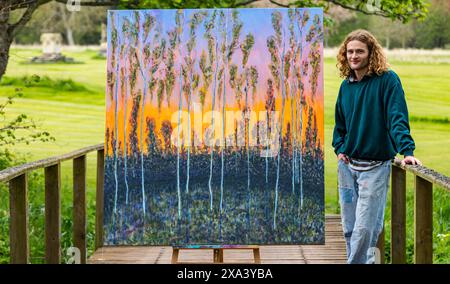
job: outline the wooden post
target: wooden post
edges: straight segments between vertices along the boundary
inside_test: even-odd
[[[80,250],[80,263],[85,265],[86,261],[86,251],[87,247],[86,242],[86,229],[87,231],[86,222],[86,156],[84,155],[73,160],[73,236],[74,246]]]
[[[27,190],[27,174],[25,173],[9,181],[10,199],[10,262],[14,264],[24,264],[28,263],[29,259],[28,229]]]
[[[227,246],[226,248],[215,245],[204,245],[198,246],[194,245],[192,246],[183,247],[177,246],[171,248],[173,249],[172,254],[171,263],[174,264],[178,263],[178,259],[180,250],[184,249],[185,250],[209,249],[213,249],[213,263],[224,263],[224,249],[251,249],[253,253],[254,259],[254,264],[261,264],[260,251],[259,246],[253,245],[242,245],[244,246],[239,245]]]
[[[432,258],[432,233],[433,229],[432,218],[432,183],[416,175],[415,180],[415,195],[414,226],[415,237],[414,250],[415,264],[431,264],[433,259]]]
[[[406,171],[396,166],[392,166],[392,181],[391,204],[391,256],[392,264],[406,264]]]
[[[59,264],[61,261],[61,222],[60,199],[61,184],[60,181],[60,163],[45,167],[45,228],[45,258],[47,264]]]
[[[178,261],[179,252],[179,248],[173,248],[173,251],[171,261],[172,264],[176,264]]]
[[[223,249],[219,248],[217,249],[213,249],[213,262],[216,263],[223,263]]]
[[[255,264],[259,264],[261,263],[260,254],[260,250],[258,246],[257,248],[253,248],[253,251]]]
[[[95,244],[96,249],[102,247],[104,239],[103,234],[104,198],[104,150],[97,150],[97,172],[96,195],[96,209]]]
[[[384,226],[378,238],[377,245],[378,250],[379,248],[380,256],[380,264],[384,264],[385,262],[385,233]]]

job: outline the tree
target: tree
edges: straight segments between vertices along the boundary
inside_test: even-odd
[[[269,144],[272,138],[271,136],[272,132],[273,122],[273,118],[272,114],[275,110],[275,94],[274,87],[272,79],[268,79],[267,82],[266,98],[265,102],[266,118],[266,127],[265,136],[263,136],[266,143],[265,166],[266,166],[265,171],[265,179],[267,185],[268,183],[268,170]]]
[[[368,0],[297,0],[285,4],[272,0],[271,1],[274,5],[282,7],[315,7],[319,6],[324,7],[326,11],[333,4],[338,5],[349,10],[359,11],[366,14],[387,17],[393,19],[398,19],[405,22],[415,18],[424,18],[427,12],[425,5],[425,0],[405,0],[401,1],[391,0],[386,0],[382,1],[383,5],[375,8],[367,4]],[[26,23],[30,21],[35,11],[41,6],[52,1],[67,4],[68,0],[8,0],[0,2],[0,80],[5,73],[9,58],[9,49],[15,37],[24,27]],[[184,8],[211,8],[215,7],[232,8],[247,6],[254,3],[260,2],[263,0],[209,0],[205,1],[199,0],[189,0],[185,1],[173,0],[136,0],[132,1],[126,0],[80,0],[79,4],[82,6],[108,6],[122,8],[173,8],[177,9]],[[16,11],[20,14],[14,22],[10,22],[11,14]]]
[[[113,13],[110,20],[111,30],[111,43],[112,47],[110,64],[107,65],[107,77],[108,81],[107,84],[110,97],[110,101],[114,103],[114,114],[115,128],[113,132],[114,142],[113,150],[114,168],[115,192],[114,198],[113,221],[114,226],[117,213],[118,185],[118,177],[117,173],[119,148],[118,141],[118,95],[119,79],[120,61],[119,57],[120,51],[119,47],[121,44],[122,39],[119,35],[118,28],[118,17]]]
[[[420,48],[444,48],[446,44],[450,44],[450,23],[448,20],[450,16],[450,10],[449,6],[448,1],[444,0],[432,0],[432,6],[430,9],[430,15],[422,22],[416,22],[413,26],[416,33],[415,41],[415,45]]]
[[[125,62],[125,66],[121,67],[121,93],[123,100],[123,110],[124,108],[123,120],[124,128],[123,132],[124,158],[124,177],[126,189],[126,204],[128,205],[129,188],[127,175],[128,173],[127,166],[128,168],[128,157],[127,136],[127,105],[130,89],[133,95],[136,84],[137,69],[133,61],[133,55],[132,57],[133,50],[129,47],[134,44],[130,42],[127,43],[123,42],[120,47],[120,54],[121,60]],[[122,26],[122,32],[124,36],[125,40],[131,41],[131,24],[128,19],[125,19]],[[131,123],[136,120],[136,118],[132,116],[130,119]],[[135,113],[134,109],[136,105],[133,105],[133,114]],[[132,128],[134,129],[138,128],[132,124]],[[131,153],[137,153],[132,150],[136,150],[132,148]],[[130,140],[134,138],[130,135]],[[128,73],[131,68],[131,74]],[[134,130],[130,133],[133,134]],[[136,37],[133,38],[136,40]]]
[[[251,85],[252,81],[255,81],[255,74],[256,66],[247,66],[248,60],[252,49],[254,45],[254,35],[250,33],[246,35],[246,36],[241,45],[242,57],[242,68],[243,68],[241,76],[242,80],[241,81],[244,85],[245,101],[245,105],[243,113],[244,118],[245,142],[245,146],[247,154],[247,232],[251,231],[250,230],[250,139],[249,141],[250,135],[249,129],[250,127],[249,119],[250,121],[250,107],[248,101],[249,94],[249,89]],[[248,232],[246,235],[248,242]],[[254,91],[255,87],[252,88]]]
[[[145,21],[141,24],[140,12],[135,11],[135,24],[133,25],[134,29],[132,33],[137,39],[135,49],[142,52],[136,52],[134,53],[144,85],[143,90],[142,103],[140,119],[140,125],[143,126],[145,119],[145,105],[147,92],[150,91],[150,99],[152,99],[153,92],[152,90],[155,86],[157,81],[154,77],[161,63],[165,49],[166,43],[164,38],[161,38],[159,27],[155,27],[156,20],[155,17],[149,14],[145,14]],[[140,138],[141,182],[142,206],[143,213],[145,218],[146,212],[145,206],[146,200],[144,186],[145,185],[144,164],[144,135],[143,131],[144,127],[140,127]],[[153,36],[149,36],[154,28],[155,29]]]
[[[137,157],[139,149],[139,143],[137,138],[138,136],[137,130],[138,128],[138,119],[140,102],[142,97],[142,93],[139,89],[136,95],[135,93],[132,97],[132,108],[129,120],[130,126],[131,124],[131,129],[129,134],[130,152],[133,155],[132,158],[133,163],[135,163],[138,157]],[[154,138],[149,135],[151,143],[153,143],[152,147],[155,147],[156,143],[154,143]],[[154,132],[154,124],[153,126],[153,130],[150,125],[149,127],[149,123],[147,120],[147,128],[151,128]]]
[[[173,131],[171,123],[169,120],[164,120],[162,123],[161,129],[161,133],[163,137],[164,143],[164,151],[166,155],[170,155],[172,152],[171,141],[170,139]]]
[[[207,64],[208,68],[207,69],[205,79],[207,80],[204,85],[209,85],[209,81],[212,75],[211,72],[214,72],[211,112],[212,110],[210,141],[211,141],[210,162],[210,172],[208,184],[210,195],[210,210],[213,211],[213,198],[212,185],[213,163],[213,158],[215,143],[215,138],[214,113],[216,94],[217,77],[218,63],[219,62],[218,55],[218,46],[217,27],[214,35],[213,32],[216,26],[216,19],[217,13],[215,9],[211,15],[209,20],[205,22],[205,35],[204,35],[207,40],[209,62]],[[202,108],[204,103],[204,96],[203,94]],[[202,96],[200,93],[200,98],[202,101]],[[204,63],[200,65],[206,65]],[[213,216],[211,213],[211,218]],[[213,68],[213,64],[215,65]],[[207,89],[203,91],[207,91]]]
[[[291,156],[292,163],[291,167],[292,171],[291,177],[292,189],[292,193],[295,194],[295,186],[296,152],[295,145],[297,140],[296,137],[297,132],[296,129],[296,117],[294,117],[294,103],[297,91],[297,87],[295,83],[295,76],[298,50],[297,46],[299,41],[297,38],[295,30],[295,21],[297,14],[295,10],[289,8],[288,12],[289,22],[288,26],[289,34],[289,46],[290,46],[287,57],[288,61],[287,63],[289,67],[284,69],[286,69],[286,84],[289,91],[289,97],[291,104],[291,121],[293,130],[292,133],[292,140],[290,144],[292,148],[292,158]]]
[[[226,114],[225,110],[226,106],[226,85],[227,80],[226,77],[234,51],[238,48],[239,44],[239,39],[241,30],[243,26],[242,22],[239,20],[237,11],[233,11],[232,16],[232,37],[229,45],[227,35],[228,31],[226,29],[224,24],[220,25],[221,29],[222,46],[221,44],[222,63],[224,68],[222,73],[223,75],[222,83],[223,87],[222,100],[222,137],[224,146],[221,153],[221,171],[220,194],[220,211],[219,234],[219,238],[223,237],[222,236],[222,231],[221,231],[223,207],[224,183],[225,153],[227,145],[227,141],[225,129],[226,119]],[[220,17],[221,21],[227,21],[228,19],[224,19],[222,12]],[[231,85],[232,80],[230,80]],[[230,76],[231,78],[231,71]]]
[[[377,38],[380,42],[384,42],[384,48],[388,49],[401,46],[403,48],[405,48],[407,43],[413,38],[415,37],[412,23],[404,24],[398,21],[392,21],[388,19],[380,19],[377,17],[370,16],[368,22],[368,30],[372,32]],[[432,18],[432,15],[428,16]]]
[[[303,61],[303,46],[300,44],[298,49],[300,70],[296,70],[296,74],[295,74],[297,82],[296,83],[299,89],[299,98],[297,104],[298,104],[296,116],[300,116],[299,126],[299,130],[300,136],[297,147],[298,147],[298,156],[296,159],[298,167],[298,180],[300,184],[300,208],[304,207],[303,206],[303,157],[302,144],[303,122],[303,106],[305,102],[303,94],[304,88],[304,84],[302,80],[303,76],[307,76],[307,68],[304,67],[304,62],[307,63],[307,61]],[[302,43],[303,41],[303,31],[309,19],[309,14],[307,10],[302,13],[297,15],[297,27],[299,31],[299,37]]]
[[[179,46],[181,42],[181,36],[183,31],[184,19],[184,13],[180,10],[178,10],[175,17],[176,27],[172,37],[170,39],[170,46],[172,47]],[[177,138],[177,186],[178,208],[178,224],[181,225],[180,218],[181,220],[181,198],[180,175],[180,149],[182,149],[180,138],[180,127],[178,127]],[[182,94],[183,91],[181,87],[180,87],[178,99],[179,104],[178,107],[178,120],[177,122],[180,126],[181,118]],[[178,74],[179,80],[179,86],[182,86],[182,72],[181,67]],[[178,59],[181,63],[181,58],[175,58]]]
[[[195,72],[194,67],[196,58],[195,57],[196,38],[197,36],[196,32],[198,27],[207,15],[206,11],[192,13],[188,25],[188,31],[189,37],[186,45],[186,49],[182,56],[184,56],[182,65],[182,75],[183,83],[181,88],[185,98],[187,106],[187,133],[184,133],[187,138],[187,143],[185,144],[187,149],[186,181],[185,192],[187,196],[187,207],[188,213],[186,231],[186,242],[189,243],[189,228],[191,220],[191,196],[189,193],[190,165],[190,156],[192,144],[191,125],[190,115],[192,94],[195,92],[199,84],[199,75]],[[181,108],[181,100],[180,102],[180,110]]]
[[[272,74],[272,78],[275,83],[275,88],[278,94],[281,86],[282,103],[280,119],[277,124],[277,134],[279,139],[278,144],[278,149],[282,148],[282,138],[284,117],[285,99],[285,82],[284,78],[285,74],[285,67],[284,69],[286,51],[285,53],[284,29],[282,25],[282,14],[278,11],[274,11],[272,14],[272,27],[274,31],[274,35],[270,36],[267,40],[267,47],[271,56],[272,61],[269,65],[269,68]],[[280,151],[277,152],[277,167],[275,189],[274,211],[273,218],[273,229],[276,229],[276,223],[278,200],[279,177],[280,173]]]
[[[148,148],[148,152],[147,152],[149,157],[159,154],[160,146],[160,142],[156,134],[156,129],[155,121],[153,118],[147,117],[146,120],[146,132],[148,133],[146,139],[146,143]]]
[[[315,15],[313,22],[308,33],[306,37],[306,41],[311,44],[310,52],[308,56],[309,61],[311,69],[310,83],[311,83],[312,98],[314,99],[316,94],[318,81],[318,77],[320,72],[321,52],[320,48],[319,43],[323,38],[323,34],[321,26],[322,26],[321,21],[319,15]]]
[[[207,14],[204,10],[203,12],[197,12],[193,13],[189,22],[189,38],[186,45],[187,52],[184,57],[184,65],[182,66],[184,83],[182,88],[184,93],[187,104],[188,125],[187,130],[188,131],[187,136],[187,161],[186,182],[186,186],[185,190],[189,194],[190,161],[191,141],[191,122],[190,118],[191,104],[192,93],[194,93],[198,86],[199,80],[199,75],[195,73],[194,69],[195,61],[195,54],[194,49],[196,45],[196,39],[197,35],[196,32],[197,28],[203,21]]]

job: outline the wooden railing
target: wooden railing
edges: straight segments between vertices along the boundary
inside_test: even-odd
[[[100,248],[103,243],[103,204],[104,170],[104,144],[98,144],[63,155],[25,164],[0,171],[0,182],[9,182],[10,210],[10,263],[29,263],[27,179],[27,173],[34,170],[44,168],[45,174],[45,255],[46,263],[61,263],[61,216],[60,212],[61,174],[61,162],[73,159],[73,244],[81,251],[81,263],[86,263],[87,242],[86,237],[86,154],[97,150],[96,216],[95,237],[95,247]],[[450,178],[423,166],[401,166],[399,160],[395,160],[392,167],[391,214],[391,255],[392,263],[406,263],[406,172],[409,171],[415,175],[415,195],[414,222],[415,240],[414,251],[415,263],[432,263],[432,234],[433,230],[432,209],[433,199],[432,195],[433,183],[450,191]],[[384,263],[384,230],[379,239],[378,246],[381,252],[381,262]]]
[[[46,263],[61,263],[61,161],[73,160],[73,245],[80,250],[80,263],[86,263],[87,242],[86,235],[87,228],[86,217],[86,154],[97,150],[96,212],[95,241],[96,248],[101,247],[103,243],[103,202],[104,158],[104,144],[100,144],[80,149],[70,153],[17,166],[0,171],[0,182],[9,182],[10,210],[10,263],[29,263],[28,217],[27,182],[27,174],[31,171],[44,168],[45,184],[45,259]]]
[[[392,165],[392,172],[391,179],[392,183],[391,194],[391,260],[392,264],[401,264],[406,263],[406,171],[414,174],[415,181],[414,190],[414,262],[417,264],[428,264],[433,263],[433,184],[437,185],[445,189],[450,191],[450,178],[423,166],[414,166],[410,165],[402,166],[399,159],[395,159]],[[381,256],[381,263],[384,263],[384,257],[385,247],[383,230],[377,246],[380,250]]]

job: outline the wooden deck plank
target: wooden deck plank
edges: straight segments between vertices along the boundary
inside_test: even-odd
[[[342,231],[340,215],[327,215],[325,225],[325,245],[276,245],[270,246],[264,245],[260,246],[261,264],[346,264],[346,246]],[[168,246],[115,246],[113,247],[102,247],[97,249],[95,253],[91,256],[88,262],[93,264],[108,263],[145,263],[166,264],[171,263],[172,247]],[[198,249],[196,250],[180,250],[179,257],[179,263],[213,263],[213,249]],[[224,263],[228,264],[231,263],[254,263],[253,254],[252,250],[248,249],[224,249]]]

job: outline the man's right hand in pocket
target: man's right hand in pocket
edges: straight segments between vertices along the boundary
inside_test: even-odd
[[[345,154],[341,153],[340,153],[337,158],[339,159],[337,160],[342,160],[347,164],[349,163],[349,159]]]

